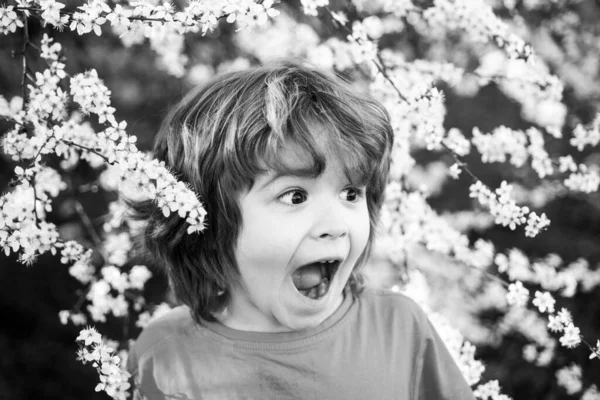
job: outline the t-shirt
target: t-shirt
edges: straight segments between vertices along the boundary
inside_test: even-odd
[[[132,348],[128,363],[134,382],[134,400],[143,399],[211,400],[218,399],[302,399],[337,400],[362,399],[451,400],[474,399],[472,392],[451,356],[422,309],[411,299],[401,294],[383,290],[367,289],[355,296],[348,291],[341,306],[327,319],[316,327],[299,331],[280,333],[247,332],[232,329],[216,322],[195,323],[186,306],[176,307],[150,324],[142,333]]]

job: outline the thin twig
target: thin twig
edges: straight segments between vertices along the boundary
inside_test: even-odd
[[[95,245],[100,249],[102,253],[106,253],[103,249],[103,243],[101,238],[97,234],[89,217],[85,211],[80,201],[76,199],[73,199],[75,206],[75,208],[86,229],[90,235]]]
[[[475,181],[480,181],[480,179],[468,168],[468,164],[461,160],[459,156],[449,147],[444,143],[442,141],[442,146],[444,147],[450,152],[453,157],[455,161],[462,169],[466,171],[469,176]]]
[[[478,271],[484,273],[487,277],[492,279],[496,281],[502,285],[507,288],[509,287],[510,283],[499,277],[484,269],[471,264],[463,263],[464,264],[468,266],[470,268]]]
[[[129,335],[129,312],[128,312],[124,315],[123,322],[123,330],[122,332],[125,343],[127,343],[127,339]]]
[[[374,63],[377,67],[379,71],[386,80],[390,83],[397,93],[401,100],[408,102],[408,100],[400,91],[389,76],[387,72],[387,68],[379,52],[377,52],[377,56],[379,63],[375,62],[375,60],[373,60]]]
[[[140,16],[131,16],[127,18],[130,20],[167,23],[170,22],[163,18],[156,18]],[[38,7],[18,7],[14,7],[14,10],[29,11],[34,15],[39,18],[38,13],[42,11],[42,9]],[[59,11],[60,16],[65,15],[72,16],[78,11]],[[198,22],[203,18],[204,14],[196,16],[191,19]],[[226,18],[231,14],[224,14],[215,18],[218,20]],[[105,16],[104,14],[100,16]]]
[[[380,56],[379,51],[377,51],[377,60],[372,59],[373,64],[377,67],[378,70],[387,81],[389,81],[393,88],[397,93],[401,100],[407,102],[408,100],[401,92],[398,88],[393,82],[388,74],[383,61]],[[346,25],[338,24],[342,29],[344,29],[346,34],[352,34],[352,32]],[[331,18],[335,20],[333,16],[332,12],[329,7],[323,7],[328,13]]]
[[[75,312],[79,312],[82,305],[86,298],[86,296],[89,292],[91,288],[91,287],[89,284],[88,286],[81,294],[78,299],[76,303],[73,307],[73,309]]]
[[[30,44],[28,26],[28,18],[25,16],[23,19],[24,24],[23,31],[24,41],[21,53],[22,59],[22,65],[23,67],[21,79],[21,87],[23,102],[25,105],[27,102],[27,92],[25,82],[28,69],[27,63],[26,50],[29,44]]]
[[[44,148],[49,141],[50,138],[54,137],[54,131],[52,131],[52,135],[46,138],[46,139],[42,145],[41,144],[40,148],[37,153],[33,159],[31,163],[32,166],[35,165],[35,162],[37,159],[41,154]]]
[[[29,44],[29,46],[33,48],[37,51],[41,53],[41,48],[34,43],[30,41]]]
[[[35,176],[32,177],[32,182],[30,182],[33,192],[33,209],[35,220],[35,225],[39,227],[39,218],[37,212],[37,196],[35,184]]]
[[[114,162],[112,162],[104,155],[94,149],[88,147],[71,141],[66,139],[61,139],[59,140],[69,145],[71,145],[82,149],[90,152],[99,156],[100,157],[110,165],[114,165]]]
[[[595,349],[590,343],[586,341],[582,335],[580,335],[580,338],[583,343],[595,354],[600,361],[600,350]]]

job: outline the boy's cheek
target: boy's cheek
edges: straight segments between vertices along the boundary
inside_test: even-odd
[[[259,274],[264,275],[265,272],[270,272],[285,271],[296,250],[292,247],[293,239],[284,234],[269,235],[256,231],[239,238],[236,253],[236,260],[239,266],[242,275]]]

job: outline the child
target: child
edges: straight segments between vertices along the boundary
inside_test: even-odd
[[[188,236],[184,220],[174,216],[166,219],[155,206],[141,205],[137,209],[148,222],[144,234],[145,246],[166,271],[175,294],[182,304],[151,323],[134,343],[128,363],[134,379],[135,399],[473,399],[472,392],[424,313],[412,300],[400,294],[362,288],[359,270],[369,255],[388,174],[393,133],[385,108],[340,79],[304,65],[287,62],[224,75],[187,95],[168,116],[155,143],[155,155],[195,189],[208,211],[206,231]]]

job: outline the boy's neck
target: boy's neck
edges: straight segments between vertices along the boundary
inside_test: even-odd
[[[272,333],[289,332],[295,331],[279,323],[277,320],[273,319],[270,321],[263,320],[259,321],[254,321],[250,318],[239,317],[238,315],[243,313],[237,313],[235,314],[231,312],[232,309],[231,304],[220,313],[213,315],[218,323],[228,328],[239,331]],[[347,294],[345,289],[338,298],[330,314],[324,319],[326,320],[330,317],[339,309],[348,293]],[[246,316],[251,314],[251,312],[242,314]]]

